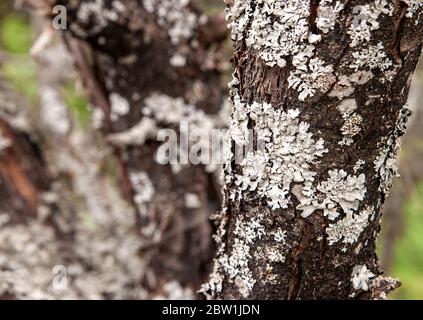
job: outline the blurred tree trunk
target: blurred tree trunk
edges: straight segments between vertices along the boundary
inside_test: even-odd
[[[422,48],[422,6],[413,1],[336,1],[325,0],[253,1],[229,0],[229,19],[235,44],[234,63],[235,69],[231,96],[235,108],[232,116],[229,142],[231,149],[225,169],[224,207],[218,218],[218,250],[213,272],[201,290],[209,297],[263,299],[381,299],[399,284],[396,280],[382,276],[375,252],[375,241],[380,228],[381,209],[396,174],[395,160],[410,111],[405,106],[412,76]],[[246,154],[239,154],[243,146]]]
[[[18,96],[8,85],[3,79],[0,79],[0,186],[0,212],[7,212],[14,223],[23,223],[30,217],[36,216],[41,195],[49,189],[50,179],[41,154],[38,143],[32,134],[31,127],[25,114],[25,101]]]
[[[219,190],[215,166],[207,165],[173,164],[164,166],[156,161],[157,151],[161,144],[156,139],[157,132],[168,127],[178,133],[180,123],[187,122],[195,134],[211,135],[211,129],[225,124],[219,113],[224,101],[224,89],[221,84],[221,67],[218,50],[214,49],[225,39],[226,27],[219,17],[206,19],[192,4],[175,1],[136,1],[66,1],[60,0],[53,3],[66,6],[69,30],[64,32],[64,39],[77,67],[93,109],[93,120],[111,146],[118,163],[118,178],[122,194],[135,210],[136,225],[144,244],[139,251],[146,266],[143,284],[151,296],[193,297],[195,291],[208,273],[208,267],[214,252],[209,217],[219,205]],[[45,6],[35,3],[39,12],[50,12],[50,2],[45,1]]]

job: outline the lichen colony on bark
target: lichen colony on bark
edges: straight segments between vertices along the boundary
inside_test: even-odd
[[[217,171],[217,166],[189,165],[161,165],[157,159],[157,150],[161,144],[157,140],[158,129],[173,129],[178,131],[180,121],[186,121],[194,134],[207,135],[214,128],[224,124],[219,115],[220,110],[224,103],[225,90],[221,84],[221,64],[213,48],[226,38],[226,27],[218,17],[206,17],[189,1],[113,0],[79,0],[75,1],[57,0],[53,5],[64,5],[67,9],[68,30],[63,31],[64,38],[78,68],[93,110],[93,125],[99,129],[114,151],[118,164],[119,185],[125,198],[135,210],[135,227],[139,232],[142,245],[139,249],[139,257],[145,265],[142,282],[150,297],[193,298],[197,289],[208,273],[208,267],[213,255],[213,246],[209,216],[219,206]]]
[[[225,168],[224,207],[216,217],[218,251],[210,277],[201,290],[208,298],[285,299],[381,299],[398,285],[397,281],[382,275],[375,252],[375,240],[380,228],[381,209],[396,174],[395,161],[410,112],[405,106],[412,75],[421,52],[423,19],[421,2],[393,0],[360,1],[312,0],[235,0],[228,2],[227,17],[235,46],[234,61],[234,79],[231,83],[231,95],[234,108],[228,140],[232,148],[228,152]],[[254,140],[254,148],[247,153],[242,161],[235,161],[235,147],[246,143]]]

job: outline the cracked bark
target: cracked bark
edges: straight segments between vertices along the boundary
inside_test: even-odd
[[[242,39],[238,37],[234,42],[235,48],[233,60],[234,75],[240,81],[233,86],[232,97],[240,96],[245,107],[254,103],[270,103],[276,110],[300,109],[299,119],[308,124],[314,140],[322,139],[328,152],[312,164],[312,171],[316,173],[314,186],[326,180],[331,169],[343,170],[350,175],[356,174],[355,164],[360,160],[365,161],[360,172],[365,175],[365,194],[353,216],[372,206],[374,211],[353,243],[344,243],[342,237],[330,245],[328,240],[327,227],[345,218],[345,212],[337,205],[340,216],[333,221],[323,214],[323,210],[317,209],[305,219],[297,207],[300,201],[295,183],[290,184],[288,208],[271,209],[265,201],[266,197],[255,190],[243,190],[235,182],[237,178],[246,178],[242,166],[232,158],[225,168],[226,178],[224,208],[216,217],[218,228],[218,253],[215,259],[215,268],[203,291],[212,298],[235,299],[381,299],[398,285],[395,281],[385,277],[379,267],[375,250],[375,241],[380,228],[380,220],[387,193],[381,186],[385,185],[384,178],[375,168],[375,162],[383,149],[393,152],[396,146],[387,146],[390,138],[396,141],[404,134],[401,123],[408,115],[405,105],[412,76],[422,49],[422,30],[421,7],[417,9],[415,19],[406,17],[408,7],[404,1],[388,1],[393,7],[392,15],[383,14],[378,17],[379,28],[372,30],[370,41],[353,48],[348,32],[354,15],[354,7],[368,3],[367,1],[339,1],[346,5],[336,20],[335,28],[327,33],[320,32],[314,24],[323,1],[310,1],[309,29],[312,33],[322,35],[322,40],[314,44],[316,57],[333,66],[333,80],[327,90],[319,91],[302,101],[297,92],[288,86],[288,76],[294,68],[291,57],[286,57],[287,63],[285,68],[269,67],[258,55],[261,50],[252,48],[245,40],[252,29],[253,12],[243,22],[245,29]],[[367,82],[360,78],[352,85],[353,91],[337,99],[337,91],[341,89],[341,76],[351,76],[354,72],[347,66],[354,62],[353,52],[367,48],[382,42],[387,57],[396,64],[393,81],[383,81],[384,73],[376,68],[370,70],[373,74]],[[346,99],[353,99],[357,105],[355,112],[362,117],[361,129],[349,146],[337,143],[343,139],[341,129],[345,121],[336,107]],[[240,221],[250,221],[259,218],[265,231],[243,250],[244,257],[235,249],[250,230],[246,228],[239,230]],[[367,287],[353,288],[352,275],[355,266],[366,266],[373,275],[366,278]],[[283,257],[282,261],[272,262],[264,252],[275,248]],[[277,244],[272,235],[278,228],[286,233],[283,245]],[[249,128],[253,130],[253,136],[257,136],[254,121],[249,114]],[[388,157],[381,167],[392,171]],[[238,5],[241,1],[229,1],[229,6]],[[233,153],[236,143],[233,138],[230,142]],[[246,290],[246,284],[251,284],[250,290]],[[282,178],[288,174],[281,172]],[[295,4],[301,1],[290,1]]]

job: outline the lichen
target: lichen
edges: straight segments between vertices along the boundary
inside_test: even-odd
[[[366,265],[358,265],[353,268],[353,269],[351,277],[352,287],[353,285],[354,290],[369,291],[370,287],[370,281],[376,277],[370,270],[369,271]]]
[[[256,246],[256,241],[262,238],[265,234],[265,229],[262,221],[264,217],[263,214],[256,214],[258,215],[248,219],[248,220],[240,217],[236,220],[234,232],[235,237],[233,242],[228,249],[229,254],[223,252],[224,247],[223,242],[219,250],[220,255],[215,260],[213,271],[209,277],[209,281],[202,285],[200,292],[209,297],[222,291],[224,278],[230,283],[234,283],[237,287],[240,293],[244,298],[248,298],[256,282],[250,269],[249,263],[252,258],[253,250]]]
[[[47,125],[52,132],[58,135],[62,136],[68,133],[71,127],[71,125],[67,111],[67,107],[64,102],[58,90],[48,86],[43,86],[40,90],[41,95],[41,99],[40,103],[41,107],[42,119],[43,123]]]
[[[344,4],[338,1],[335,2],[334,6],[332,6],[332,0],[322,0],[319,4],[317,17],[316,20],[316,25],[318,29],[324,33],[328,33],[330,31],[334,29],[337,19],[340,13],[344,8]]]
[[[342,238],[342,243],[349,245],[356,243],[359,237],[362,233],[369,223],[369,219],[374,213],[373,209],[369,208],[365,208],[365,209],[358,213],[354,213],[350,212],[346,213],[346,216],[335,223],[329,225],[326,229],[327,239],[330,245],[339,242]],[[347,245],[342,248],[342,251],[346,252],[348,249]]]
[[[111,121],[117,121],[120,117],[125,115],[129,113],[130,109],[130,105],[128,100],[119,94],[117,93],[111,93],[110,97],[111,111],[110,117]]]
[[[352,63],[348,67],[356,71],[361,70],[378,70],[382,71],[384,75],[381,77],[379,77],[379,81],[383,82],[388,81],[392,81],[394,75],[398,66],[393,64],[393,63],[387,56],[386,51],[381,41],[376,45],[371,45],[358,51],[353,52],[352,55],[354,59]]]
[[[224,134],[223,130],[216,130],[225,126],[219,115],[208,115],[202,110],[198,109],[193,105],[187,103],[181,98],[175,98],[165,95],[157,94],[153,94],[144,100],[142,110],[144,117],[151,119],[155,122],[158,129],[180,126],[181,130],[183,125],[185,128],[179,132],[182,140],[188,141],[188,150],[182,150],[177,145],[178,141],[170,141],[167,143],[172,144],[169,148],[174,151],[168,157],[175,157],[175,159],[160,159],[160,148],[157,154],[158,161],[163,164],[170,163],[175,173],[179,172],[183,165],[189,164],[180,162],[182,152],[188,152],[194,150],[201,150],[201,153],[191,154],[190,163],[195,164],[204,164],[208,172],[213,172],[219,169],[222,163],[220,149]]]
[[[358,134],[361,130],[361,125],[363,121],[363,120],[362,116],[356,113],[352,113],[354,114],[348,116],[344,116],[345,121],[341,129],[341,132],[344,137],[339,143],[341,145],[345,145],[349,146],[353,143],[353,139],[352,138]]]
[[[137,206],[139,211],[141,215],[147,215],[148,205],[149,202],[152,201],[155,191],[154,187],[147,173],[142,171],[137,172],[130,172],[129,175],[130,181],[134,191],[134,201]]]
[[[113,144],[118,146],[139,145],[144,145],[147,140],[156,138],[158,129],[155,121],[149,118],[145,117],[138,123],[134,126],[123,132],[112,134],[107,136],[107,140]]]
[[[318,209],[323,210],[324,216],[327,216],[330,220],[334,220],[343,212],[346,214],[351,214],[357,210],[366,193],[365,178],[365,174],[355,175],[350,175],[342,169],[340,170],[336,169],[334,170],[329,170],[328,174],[329,176],[327,180],[320,182],[316,189],[310,185],[304,187],[301,191],[301,195],[297,196],[301,202],[297,207],[297,209],[303,211],[301,216],[307,217]]]
[[[168,30],[168,34],[171,40],[172,44],[177,45],[187,41],[195,35],[196,28],[199,22],[199,18],[190,8],[190,0],[143,0],[142,2],[144,7],[148,12],[156,15],[158,24]]]
[[[317,91],[325,92],[335,81],[335,78],[332,74],[334,68],[330,65],[325,65],[324,61],[318,58],[310,58],[314,55],[312,49],[306,48],[306,50],[293,57],[293,64],[297,69],[291,73],[288,79],[289,87],[296,89],[299,93],[299,100],[303,102],[306,98],[314,96]]]
[[[327,150],[322,139],[315,140],[309,130],[309,125],[299,119],[300,110],[296,109],[291,109],[286,112],[275,108],[271,104],[255,102],[251,104],[244,104],[239,97],[235,95],[234,99],[235,105],[230,132],[242,132],[248,134],[245,130],[246,117],[254,121],[254,128],[260,149],[256,151],[248,151],[245,157],[240,163],[241,173],[235,175],[235,184],[239,186],[240,190],[257,192],[259,196],[265,198],[268,204],[272,209],[287,208],[290,201],[290,188],[293,183],[313,182],[315,174],[311,169],[311,165],[315,163]],[[250,140],[245,136],[241,139],[235,135],[233,140],[243,142]],[[236,198],[236,193],[231,196]]]
[[[299,99],[303,101],[308,97],[313,96],[318,90],[323,91],[328,88],[333,80],[330,76],[333,70],[332,66],[327,64],[322,60],[314,56],[315,48],[313,44],[321,40],[321,35],[313,34],[309,29],[310,4],[308,0],[294,1],[260,0],[254,2],[250,1],[236,0],[228,11],[227,18],[231,29],[232,39],[236,41],[245,40],[246,45],[255,49],[262,60],[270,67],[278,66],[282,68],[286,66],[288,57],[292,57],[293,64],[295,68],[289,78],[289,87],[299,91]]]
[[[393,180],[397,175],[398,168],[396,163],[400,148],[400,138],[405,132],[408,120],[412,112],[406,106],[401,109],[394,128],[391,133],[382,139],[379,144],[380,150],[378,155],[374,162],[374,168],[377,176],[380,182],[379,190],[385,194],[388,194],[392,184]]]
[[[185,204],[186,208],[191,209],[196,209],[201,207],[201,201],[198,195],[194,193],[186,193],[185,196]]]
[[[367,42],[371,40],[371,31],[377,30],[380,26],[378,20],[379,16],[382,14],[389,15],[393,15],[393,8],[392,4],[388,4],[388,0],[376,0],[369,4],[362,5],[358,5],[353,8],[353,12],[354,16],[348,32],[351,39],[350,47],[355,47],[359,45],[364,42]]]
[[[0,155],[2,151],[10,147],[11,147],[12,143],[10,139],[3,135],[2,131],[0,129]]]

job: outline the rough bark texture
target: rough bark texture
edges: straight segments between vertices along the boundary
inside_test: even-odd
[[[195,291],[208,273],[208,266],[214,251],[211,239],[212,229],[208,217],[219,206],[215,168],[198,165],[160,165],[155,159],[159,144],[156,140],[156,134],[159,129],[170,128],[177,130],[181,121],[188,121],[190,129],[203,130],[203,134],[222,123],[219,113],[224,101],[224,91],[221,86],[220,66],[214,49],[209,49],[224,39],[226,32],[219,18],[205,19],[192,4],[179,1],[67,1],[59,0],[38,9],[47,13],[49,5],[57,4],[66,6],[69,30],[64,32],[64,38],[77,66],[93,109],[93,116],[95,123],[111,146],[118,163],[118,178],[124,198],[132,205],[137,229],[144,245],[138,249],[146,266],[142,283],[151,297],[156,296],[187,298],[195,296]]]
[[[380,228],[381,210],[396,171],[395,160],[410,111],[405,106],[412,75],[421,52],[423,23],[421,2],[392,0],[362,1],[299,0],[279,1],[236,1],[229,1],[228,15],[235,47],[233,62],[235,67],[232,94],[234,109],[231,122],[228,159],[225,169],[224,209],[216,218],[218,223],[218,250],[213,272],[201,290],[211,298],[279,299],[380,299],[398,285],[395,280],[383,277],[375,254],[375,241]],[[236,162],[236,147],[249,145],[247,152]]]

